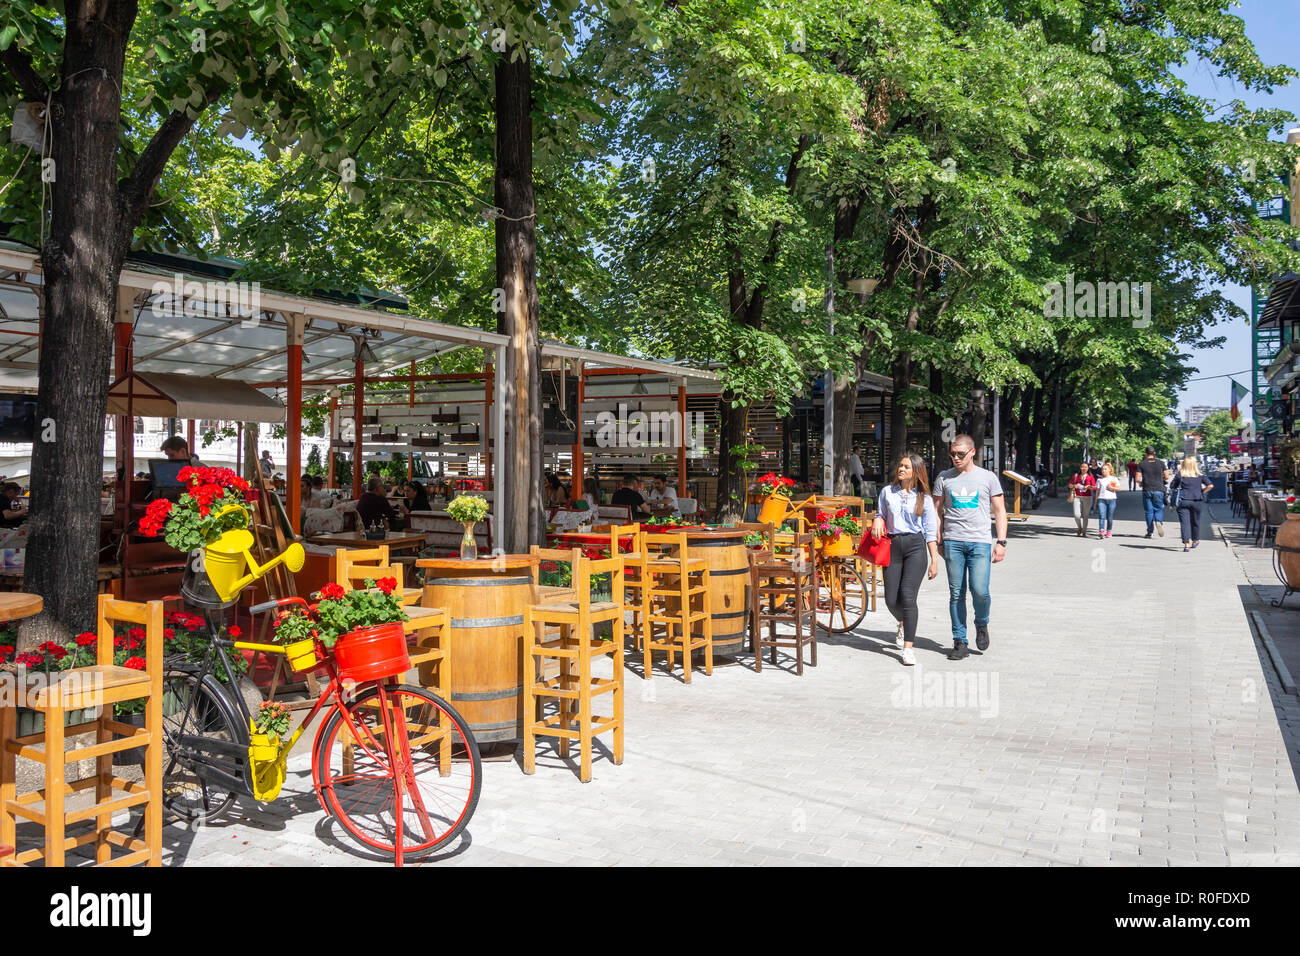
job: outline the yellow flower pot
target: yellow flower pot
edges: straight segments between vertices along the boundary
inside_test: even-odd
[[[286,776],[285,760],[280,757],[281,746],[277,737],[256,732],[256,726],[250,718],[250,740],[249,751],[251,775],[253,784],[253,796],[258,800],[264,802],[274,800],[282,788]]]
[[[292,670],[299,672],[310,671],[320,663],[315,650],[315,639],[309,638],[285,646],[285,653]]]
[[[790,499],[784,495],[772,494],[764,498],[758,514],[758,523],[769,523],[778,529],[789,514]]]
[[[851,556],[854,551],[852,535],[842,532],[837,538],[817,538],[817,544],[825,557],[844,557]]]

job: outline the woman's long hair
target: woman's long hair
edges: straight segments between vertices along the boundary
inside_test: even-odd
[[[906,460],[910,463],[913,473],[915,489],[918,491],[915,509],[916,517],[923,517],[925,500],[931,495],[928,479],[928,473],[924,461],[916,454],[908,452],[902,455],[895,464],[895,476],[899,464]],[[898,484],[896,478],[894,483]]]
[[[1195,457],[1189,456],[1185,456],[1179,466],[1179,474],[1183,477],[1195,477],[1200,474],[1198,461]]]

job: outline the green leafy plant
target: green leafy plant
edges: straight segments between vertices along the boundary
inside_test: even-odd
[[[249,519],[247,508],[248,482],[227,468],[186,467],[180,470],[177,477],[188,488],[176,503],[161,498],[152,502],[139,522],[140,533],[151,537],[164,532],[166,543],[179,550],[188,552],[215,542],[228,530],[247,528]]]
[[[840,509],[834,512],[818,511],[812,529],[813,533],[820,538],[833,540],[837,539],[843,534],[856,535],[861,534],[861,528],[857,520],[850,515],[847,509]]]
[[[318,624],[308,612],[299,607],[280,610],[276,620],[273,637],[275,644],[290,645],[319,636]]]
[[[285,704],[274,701],[267,701],[262,703],[253,720],[258,733],[264,734],[282,740],[288,736],[291,719],[291,709]]]

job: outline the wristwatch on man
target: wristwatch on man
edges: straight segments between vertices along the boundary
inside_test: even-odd
[[[995,544],[1005,547],[1007,543],[1006,539],[998,539]]]

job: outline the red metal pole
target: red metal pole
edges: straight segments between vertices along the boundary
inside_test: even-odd
[[[409,407],[413,408],[415,404],[415,371],[416,363],[412,360],[410,364],[409,397]],[[408,482],[413,481],[413,449],[408,441],[407,450],[407,476]]]
[[[582,426],[583,416],[582,410],[584,399],[584,364],[580,359],[577,364],[577,390],[575,432],[575,442],[571,450],[572,469],[571,500],[576,503],[581,500],[584,489],[584,466]]]
[[[353,499],[360,499],[363,487],[363,447],[362,422],[364,415],[364,361],[359,357],[356,362],[354,380],[354,405],[353,409],[354,423],[353,482]]]
[[[286,432],[287,436],[286,495],[290,523],[295,535],[301,532],[301,484],[302,464],[301,457],[303,320],[293,316],[289,325],[288,370],[289,378]]]
[[[483,459],[484,473],[484,488],[489,491],[494,490],[493,454],[491,450],[492,434],[491,428],[495,370],[494,366],[488,366],[484,378],[485,395],[482,434],[484,453]],[[444,467],[444,478],[447,471]]]
[[[337,398],[331,396],[329,418],[327,428],[327,435],[329,442],[327,456],[328,460],[327,481],[327,487],[333,489],[335,485],[335,451],[334,447],[335,423],[335,417],[337,409]]]

